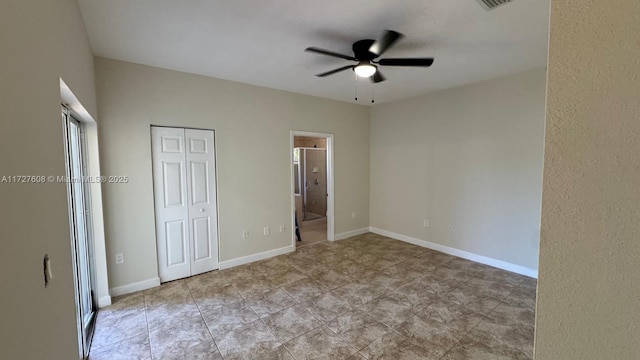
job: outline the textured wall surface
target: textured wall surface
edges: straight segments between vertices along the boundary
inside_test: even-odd
[[[536,270],[538,261],[544,130],[545,68],[446,90],[403,101],[379,105],[372,109],[371,132],[371,226],[381,229],[503,261]],[[428,229],[423,226],[423,219],[431,220]]]
[[[547,114],[543,192],[542,230],[536,328],[535,360],[578,359],[605,359],[628,360],[640,358],[640,52],[640,2],[636,0],[621,0],[613,2],[552,0],[548,79]]]
[[[2,107],[0,126],[0,176],[34,175],[41,176],[65,176],[65,161],[59,77],[61,77],[91,114],[96,117],[96,105],[93,58],[76,0],[3,0],[0,12],[0,103]],[[62,183],[35,184],[31,183],[0,183],[0,359],[78,359],[75,300],[66,184]],[[50,257],[54,277],[48,287],[44,288],[43,273],[43,257],[46,252]]]

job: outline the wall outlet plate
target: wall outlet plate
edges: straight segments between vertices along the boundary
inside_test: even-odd
[[[247,229],[243,230],[242,234],[242,238],[245,239],[247,239],[249,236],[249,230],[245,230]]]
[[[115,260],[116,264],[120,264],[124,263],[124,257],[123,253],[119,253],[115,254]]]
[[[269,236],[270,234],[270,227],[266,226],[268,227],[264,227],[263,232],[264,236]]]
[[[426,229],[427,226],[428,228],[430,224],[429,225],[429,220],[427,219],[425,219],[423,225]]]
[[[280,228],[280,232],[285,232],[286,228],[286,227],[285,225],[281,225]]]

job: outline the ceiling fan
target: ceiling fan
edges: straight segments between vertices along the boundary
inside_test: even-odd
[[[378,40],[367,39],[356,41],[352,46],[354,56],[346,55],[314,47],[308,47],[305,51],[311,52],[358,62],[354,65],[350,65],[315,75],[319,77],[323,77],[337,73],[346,70],[351,69],[360,77],[369,77],[374,84],[385,80],[385,78],[378,69],[378,66],[396,66],[419,67],[427,67],[431,66],[434,60],[433,58],[387,58],[375,60],[399,40],[404,36],[396,31],[389,30],[385,30]]]

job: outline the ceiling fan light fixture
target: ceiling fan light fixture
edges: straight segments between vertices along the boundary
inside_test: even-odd
[[[332,57],[357,62],[335,69],[317,74],[316,77],[324,77],[351,69],[355,74],[356,78],[368,78],[373,84],[385,81],[385,77],[381,73],[377,66],[419,67],[423,68],[431,66],[434,61],[434,58],[387,58],[377,59],[400,39],[404,36],[400,33],[390,30],[385,30],[378,40],[366,39],[358,40],[352,44],[353,56],[343,54],[314,47],[307,47],[305,51]],[[512,0],[476,0],[479,1],[505,1],[507,2]]]
[[[365,62],[360,62],[354,69],[355,72],[357,76],[366,78],[371,76],[376,73],[377,69],[377,67],[376,66],[371,64],[370,62],[364,61]]]

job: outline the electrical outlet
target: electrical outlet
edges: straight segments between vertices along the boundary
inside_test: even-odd
[[[356,219],[356,213],[354,212],[352,212],[351,217],[352,219]]]
[[[242,234],[242,238],[245,239],[247,239],[249,236],[249,230],[245,230],[247,229],[243,230]]]
[[[449,225],[448,230],[449,232],[453,232],[454,227],[452,226],[454,225]]]
[[[280,228],[280,232],[285,232],[286,228],[286,227],[285,225],[281,225]]]
[[[263,231],[263,235],[265,236],[269,236],[270,234],[270,227],[266,226],[268,227],[264,227]]]
[[[425,219],[423,224],[425,228],[428,227],[429,227],[429,220],[427,219]]]
[[[124,257],[123,253],[119,253],[115,254],[115,260],[116,264],[120,264],[124,263]]]

